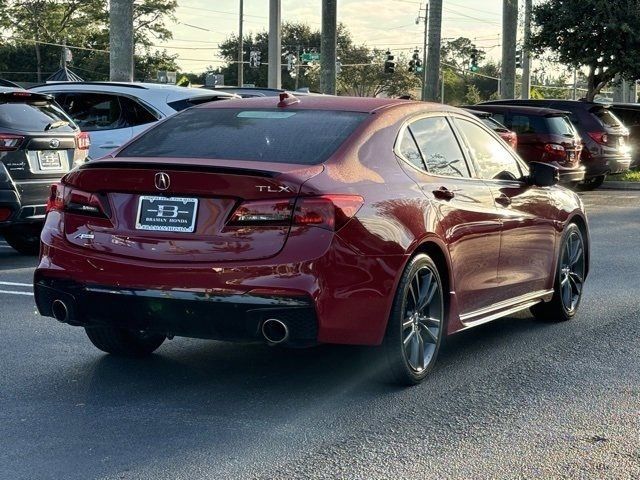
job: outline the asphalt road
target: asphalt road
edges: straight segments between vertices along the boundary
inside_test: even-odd
[[[82,330],[37,316],[29,285],[36,259],[18,255],[0,241],[0,479],[78,479],[387,478],[640,478],[640,225],[640,192],[595,191],[584,195],[592,228],[592,270],[578,318],[560,325],[538,324],[527,314],[500,320],[450,338],[430,379],[418,387],[401,389],[376,382],[376,349],[326,346],[308,350],[290,350],[183,339],[166,342],[152,358],[140,361],[111,358],[91,347]]]

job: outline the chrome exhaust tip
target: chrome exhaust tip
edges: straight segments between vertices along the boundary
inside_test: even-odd
[[[280,320],[276,319],[266,319],[263,323],[261,328],[262,334],[268,344],[272,345],[276,345],[287,341],[289,337],[289,332],[288,328],[286,324]]]
[[[54,300],[52,304],[52,311],[53,317],[57,320],[61,322],[66,322],[68,319],[69,313],[68,309],[66,305],[63,301],[59,300]]]

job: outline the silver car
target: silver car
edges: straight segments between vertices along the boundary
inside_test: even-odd
[[[31,91],[53,95],[58,103],[83,131],[89,132],[91,142],[89,158],[103,157],[158,121],[190,106],[208,102],[238,97],[231,93],[161,84],[130,82],[56,82],[30,88]]]

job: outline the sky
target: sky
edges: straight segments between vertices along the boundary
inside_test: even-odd
[[[238,12],[239,0],[180,0],[176,12],[177,22],[169,25],[173,33],[173,40],[158,44],[172,54],[178,54],[178,63],[183,71],[202,72],[209,65],[217,66],[223,64],[218,55],[217,45],[231,34],[238,32]],[[424,25],[415,23],[421,3],[416,0],[338,0],[338,21],[346,25],[350,31],[356,44],[366,44],[371,47],[388,48],[395,54],[409,53],[417,46],[422,47]],[[442,35],[444,39],[464,36],[473,39],[475,44],[486,52],[489,59],[499,59],[501,52],[500,42],[502,9],[502,0],[443,0],[443,22]],[[320,30],[321,14],[321,0],[282,0],[282,21],[304,22]],[[244,33],[268,31],[268,16],[269,0],[244,0]]]

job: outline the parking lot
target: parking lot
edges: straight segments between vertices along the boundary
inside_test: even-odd
[[[37,315],[29,285],[36,259],[19,255],[0,241],[0,322],[3,338],[0,354],[0,478],[24,479],[269,478],[584,478],[640,478],[640,255],[640,193],[600,190],[582,195],[590,218],[592,241],[592,269],[578,318],[560,325],[535,323],[529,314],[502,319],[450,338],[431,377],[414,388],[395,388],[376,381],[375,349],[329,346],[305,350],[291,350],[178,338],[166,343],[148,360],[123,360],[101,354],[87,340],[83,331]]]

